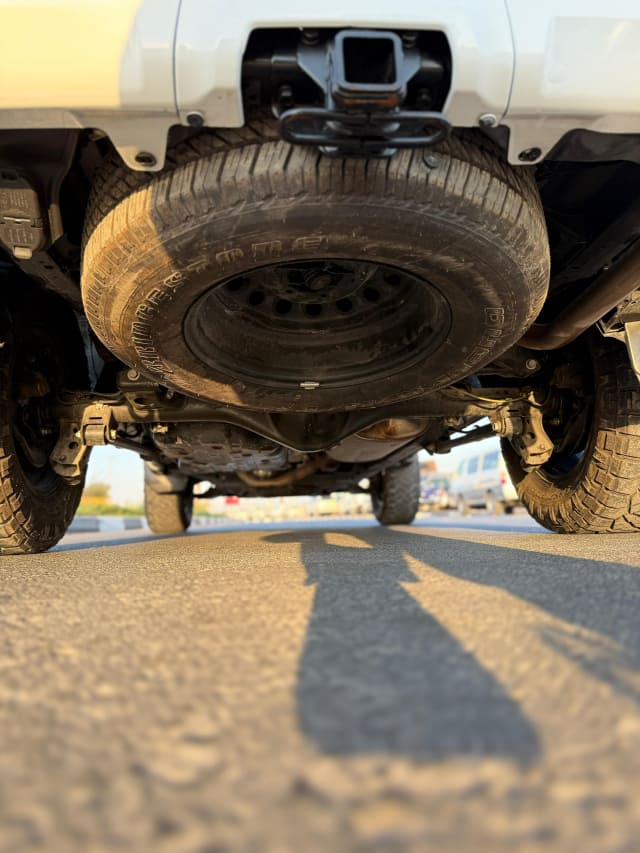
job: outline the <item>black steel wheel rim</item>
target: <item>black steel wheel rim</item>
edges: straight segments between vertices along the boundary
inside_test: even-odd
[[[193,303],[185,317],[183,332],[187,346],[200,361],[219,371],[263,385],[289,386],[315,380],[325,388],[346,386],[363,381],[372,382],[403,372],[439,350],[451,328],[452,309],[445,295],[430,282],[411,272],[388,265],[360,260],[330,258],[321,260],[295,260],[258,267],[212,286]]]

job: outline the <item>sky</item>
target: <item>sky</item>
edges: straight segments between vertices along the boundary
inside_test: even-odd
[[[141,505],[143,501],[143,463],[139,456],[131,451],[121,449],[110,446],[93,448],[91,454],[88,470],[87,483],[99,482],[108,483],[111,487],[110,495],[112,502],[121,505]]]
[[[143,464],[138,455],[130,451],[107,446],[94,448],[90,458],[87,483],[98,482],[110,483],[112,502],[122,505],[141,505],[143,501]],[[448,454],[440,454],[430,457],[424,456],[436,460],[439,473],[451,474],[457,467],[461,460],[467,457],[499,446],[497,438],[491,438],[484,441],[454,449]]]

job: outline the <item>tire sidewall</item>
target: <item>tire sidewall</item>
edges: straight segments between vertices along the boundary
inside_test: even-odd
[[[526,273],[494,233],[490,240],[480,224],[445,210],[416,209],[393,200],[371,199],[366,202],[334,197],[325,201],[280,200],[276,203],[246,204],[234,214],[211,214],[163,231],[161,241],[150,238],[151,248],[119,271],[114,268],[97,313],[106,316],[101,331],[106,344],[127,363],[163,384],[212,401],[271,410],[335,411],[393,402],[450,384],[486,362],[488,351],[507,349],[529,318],[532,306],[516,297],[528,286]],[[183,321],[187,308],[215,284],[269,263],[319,258],[359,258],[402,268],[425,279],[448,298],[454,309],[448,338],[434,356],[414,364],[403,375],[401,391],[394,376],[372,383],[349,384],[346,388],[318,389],[311,393],[289,385],[282,388],[235,380],[205,365],[190,351],[183,337]],[[479,330],[476,343],[470,346],[471,330]],[[460,261],[459,244],[464,244],[466,261]],[[111,322],[118,330],[116,337],[107,331]]]
[[[2,310],[2,338],[4,342],[0,360],[0,411],[4,412],[0,423],[0,452],[7,460],[0,485],[3,492],[14,494],[13,511],[24,517],[25,521],[17,524],[27,538],[28,552],[45,551],[61,538],[74,516],[81,498],[84,482],[70,484],[58,476],[49,464],[36,485],[24,471],[16,444],[13,421],[4,413],[12,411],[14,402],[12,398],[18,348],[16,344],[26,323],[54,339],[64,334],[73,335],[73,329],[66,324],[53,305],[48,316],[42,307],[30,310],[25,299],[15,299],[15,304]],[[81,374],[81,364],[68,365],[69,375],[75,377]],[[75,355],[79,358],[84,358],[81,347]],[[61,332],[62,325],[66,331]]]

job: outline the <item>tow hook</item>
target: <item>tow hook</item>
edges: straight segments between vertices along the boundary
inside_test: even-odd
[[[312,44],[302,38],[295,55],[295,66],[323,92],[323,105],[296,105],[293,87],[283,86],[273,108],[279,119],[283,138],[292,143],[317,146],[327,155],[389,157],[399,148],[429,147],[446,139],[452,128],[442,112],[420,109],[420,105],[429,103],[429,87],[421,87],[421,79],[444,74],[442,66],[421,50],[416,39],[402,38],[395,32],[366,30],[343,30],[324,43]],[[414,98],[416,88],[422,95]]]

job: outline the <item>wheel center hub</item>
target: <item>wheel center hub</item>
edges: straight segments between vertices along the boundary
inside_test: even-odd
[[[319,265],[313,262],[303,262],[283,264],[270,271],[242,277],[242,282],[246,282],[254,288],[253,293],[264,293],[265,297],[274,296],[286,302],[298,304],[327,303],[352,297],[370,278],[374,277],[379,268],[376,264],[355,264],[347,262],[333,262],[329,261]],[[237,288],[235,280],[227,284],[227,291],[238,292],[243,287]]]

